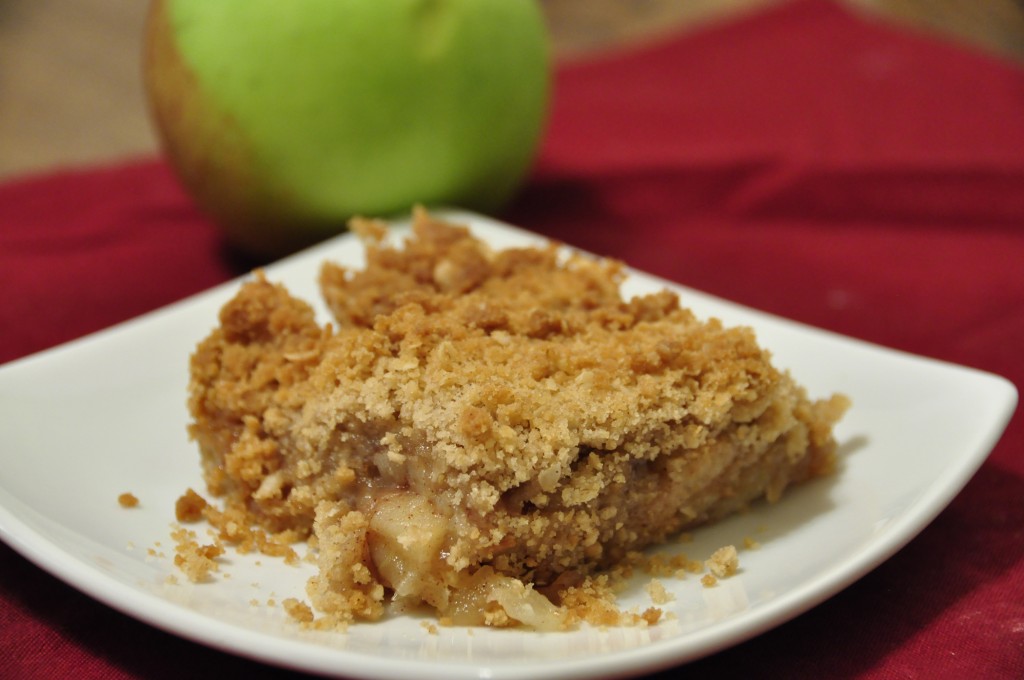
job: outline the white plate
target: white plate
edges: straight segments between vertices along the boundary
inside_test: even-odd
[[[306,632],[293,623],[278,604],[286,597],[301,597],[311,566],[290,567],[273,558],[231,555],[213,583],[193,585],[175,571],[170,533],[175,499],[189,486],[202,490],[197,451],[185,436],[187,360],[194,346],[214,325],[218,309],[239,287],[235,281],[120,326],[0,368],[0,537],[39,566],[108,605],[148,623],[203,644],[273,664],[319,673],[371,678],[598,678],[643,673],[707,655],[778,625],[836,593],[893,554],[929,523],[966,483],[994,445],[1017,404],[1015,387],[1000,377],[876,347],[766,315],[681,287],[682,301],[700,314],[755,327],[761,342],[817,397],[839,391],[851,396],[854,406],[836,430],[845,464],[839,475],[792,490],[779,505],[767,506],[695,532],[692,542],[674,548],[701,560],[721,545],[755,539],[761,548],[741,551],[741,572],[713,588],[703,588],[695,577],[661,580],[676,599],[664,607],[672,615],[657,626],[544,634],[514,630],[440,628],[432,635],[418,616],[399,616],[336,634]],[[362,248],[353,237],[343,236],[270,267],[267,275],[309,301],[318,300],[315,275],[324,258],[355,266],[362,262]],[[455,214],[495,247],[537,243],[539,237],[474,215]],[[622,596],[621,605],[645,608],[652,604],[643,586],[651,577],[640,577]],[[638,273],[627,282],[628,295],[672,285]],[[142,501],[138,509],[121,509],[116,498],[128,490]]]

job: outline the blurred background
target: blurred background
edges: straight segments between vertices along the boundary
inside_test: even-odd
[[[156,153],[156,141],[149,124],[140,78],[140,57],[143,26],[148,3],[143,0],[0,0],[0,179],[64,167],[104,163]],[[595,52],[618,49],[688,31],[744,13],[796,0],[541,0],[552,31],[557,59],[564,61],[583,58]],[[834,0],[873,19],[901,24],[980,50],[1024,66],[1024,0]]]

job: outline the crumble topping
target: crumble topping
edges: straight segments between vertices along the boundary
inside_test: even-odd
[[[545,630],[563,630],[584,621],[597,625],[652,625],[660,619],[660,609],[624,613],[615,606],[616,577],[639,567],[661,577],[704,572],[704,584],[736,572],[736,548],[722,548],[706,562],[664,557],[645,563],[639,551],[764,499],[775,503],[789,485],[833,471],[835,451],[831,429],[848,405],[841,395],[813,402],[785,371],[777,370],[750,330],[697,319],[669,290],[626,300],[618,291],[626,273],[620,263],[563,253],[554,245],[494,252],[464,229],[418,211],[410,238],[400,247],[390,246],[383,223],[356,219],[351,226],[366,244],[367,266],[357,272],[326,262],[319,283],[336,323],[319,325],[310,306],[257,273],[220,312],[220,324],[192,355],[189,406],[208,490],[223,501],[220,509],[189,490],[175,508],[180,522],[205,518],[218,530],[217,543],[297,561],[292,544],[306,540],[319,570],[306,587],[311,606],[290,599],[285,606],[294,618],[312,627],[333,628],[384,617],[388,604],[430,606],[445,625],[523,625]],[[204,577],[216,567],[215,556],[186,542],[186,574]],[[649,592],[656,605],[668,595],[652,583]]]

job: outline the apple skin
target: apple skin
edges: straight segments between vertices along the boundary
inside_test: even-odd
[[[490,213],[509,199],[529,171],[543,133],[550,91],[550,48],[543,16],[536,0],[154,0],[147,20],[143,72],[150,109],[167,158],[196,202],[222,226],[231,242],[254,255],[276,256],[342,231],[349,217],[387,215],[408,211],[413,204],[461,206]]]

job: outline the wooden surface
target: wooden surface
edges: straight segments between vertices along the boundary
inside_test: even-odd
[[[157,146],[148,119],[140,81],[139,62],[146,2],[139,0],[0,0],[0,178],[63,167],[103,163],[154,153]],[[543,0],[559,59],[576,59],[590,53],[654,39],[669,33],[694,30],[711,22],[791,0]],[[857,10],[883,21],[899,22],[958,41],[1024,65],[1024,0],[841,0]]]

